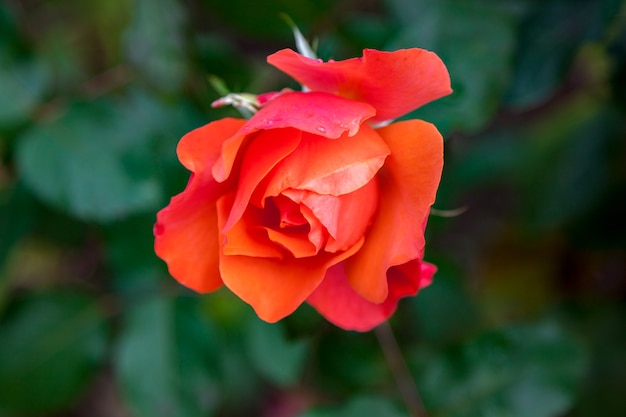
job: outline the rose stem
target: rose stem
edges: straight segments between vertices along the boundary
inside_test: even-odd
[[[385,322],[374,329],[376,335],[386,360],[389,366],[400,392],[409,412],[412,417],[427,417],[418,389],[405,361],[389,323]]]

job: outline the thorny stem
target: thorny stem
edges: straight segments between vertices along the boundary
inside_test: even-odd
[[[391,328],[387,322],[376,327],[374,330],[386,360],[389,366],[397,385],[401,395],[412,417],[428,417],[423,405],[417,386],[409,371],[408,367]]]

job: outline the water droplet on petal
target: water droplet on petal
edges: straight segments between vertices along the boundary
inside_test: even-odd
[[[316,131],[319,131],[321,133],[325,133],[326,131],[326,130],[323,126],[319,126],[315,128],[318,130]]]

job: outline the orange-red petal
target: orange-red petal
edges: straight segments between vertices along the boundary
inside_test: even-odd
[[[187,187],[183,192],[171,199],[171,203],[157,214],[157,221],[154,228],[155,238],[155,253],[167,263],[170,274],[182,284],[198,292],[208,292],[219,288],[222,284],[219,272],[219,233],[217,227],[217,212],[215,204],[217,200],[227,189],[227,184],[217,184],[210,175],[210,168],[220,153],[222,143],[242,126],[246,122],[238,119],[222,119],[194,130],[183,137],[179,143],[177,150],[181,163],[193,172]]]
[[[314,244],[309,241],[308,237],[308,233],[291,233],[290,231],[282,230],[278,230],[270,228],[265,228],[269,238],[275,244],[279,245],[287,250],[296,258],[302,258],[314,256],[317,254],[317,249]]]
[[[363,298],[353,289],[346,276],[344,269],[345,262],[334,266],[329,269],[323,281],[307,300],[316,310],[332,323],[346,330],[369,331],[389,318],[396,309],[400,298],[416,295],[420,288],[430,284],[436,268],[432,265],[415,259],[404,265],[390,268],[388,275],[389,294],[384,301],[377,304]]]
[[[294,129],[289,128],[287,129],[274,129],[267,131],[263,131],[252,138],[249,145],[245,151],[242,161],[237,190],[236,197],[231,210],[227,221],[224,227],[227,231],[233,224],[239,220],[248,205],[251,196],[261,180],[270,172],[273,167],[288,155],[294,151],[300,142],[301,132]]]
[[[383,139],[370,127],[364,125],[354,137],[344,135],[338,139],[332,140],[316,135],[304,134],[298,148],[276,166],[268,176],[268,183],[265,196],[275,196],[284,190],[290,188],[313,191],[319,194],[341,195],[352,192],[368,183],[376,174],[383,164],[390,151]]]
[[[371,105],[324,92],[317,91],[313,92],[289,92],[281,94],[269,101],[242,127],[240,133],[249,134],[259,130],[264,130],[291,127],[306,132],[327,137],[332,139],[337,138],[346,132],[351,136],[355,134],[363,122],[375,115],[375,110]]]
[[[219,261],[218,254],[220,249],[216,207],[215,201],[221,192],[221,186],[205,176],[193,176],[184,192],[172,198],[171,203],[157,214],[157,221],[154,228],[155,236],[155,253],[167,263],[170,274],[182,284],[198,292],[209,292],[219,288],[222,284],[219,272]]]
[[[443,166],[443,142],[440,134],[434,125],[420,120],[411,120],[392,124],[377,130],[392,151],[380,172],[379,178],[379,207],[362,249],[345,263],[348,280],[357,293],[371,302],[380,303],[388,297],[387,270],[393,266],[400,265],[422,256],[424,244],[423,228],[431,206],[434,201]]]
[[[258,131],[282,128],[293,128],[329,138],[337,138],[345,132],[353,136],[358,130],[360,125],[375,114],[374,108],[368,104],[358,102],[323,92],[288,92],[279,95],[268,102],[235,134],[228,140],[224,144],[221,157],[216,162],[212,169],[213,175],[217,181],[223,181],[229,177],[240,148],[248,136]]]
[[[378,183],[376,177],[364,186],[350,193],[338,196],[328,195],[322,195],[308,191],[290,189],[283,191],[283,194],[308,207],[319,221],[326,229],[330,236],[325,250],[329,252],[335,252],[346,249],[351,246],[364,235],[376,210],[378,202]]]
[[[244,125],[246,121],[242,119],[226,118],[208,124],[193,130],[185,135],[179,142],[177,148],[177,152],[180,162],[188,169],[193,172],[198,172],[205,169],[210,170],[221,151],[222,144],[239,130]]]
[[[387,52],[370,49],[364,49],[362,58],[325,62],[305,57],[289,49],[278,51],[267,58],[268,62],[314,91],[323,91],[370,104],[376,109],[376,116],[371,119],[375,123],[397,118],[429,102],[451,93],[450,78],[447,69],[439,57],[432,52],[416,48]]]
[[[220,255],[220,270],[225,285],[240,298],[252,306],[259,317],[268,322],[275,322],[292,313],[311,294],[324,278],[328,268],[350,256],[361,248],[362,240],[347,251],[339,254],[321,254],[314,257],[297,259],[290,257],[281,260],[266,258]]]
[[[259,209],[253,207],[248,210],[235,225],[222,234],[222,251],[227,255],[240,255],[260,257],[283,258],[285,253],[271,242],[266,231],[262,226],[264,222]],[[225,219],[228,218],[229,212],[236,194],[232,192],[223,196],[217,201],[218,217],[218,223],[224,224]]]

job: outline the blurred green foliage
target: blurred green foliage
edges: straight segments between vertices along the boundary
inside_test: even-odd
[[[216,96],[207,75],[221,77],[233,91],[264,92],[295,84],[264,63],[266,55],[294,44],[290,29],[278,15],[286,12],[308,37],[317,37],[320,57],[340,59],[361,55],[361,48],[423,47],[437,51],[449,68],[455,93],[407,115],[433,121],[446,136],[446,166],[436,206],[439,210],[467,209],[455,218],[431,216],[426,257],[440,267],[433,284],[414,299],[403,300],[391,323],[430,417],[501,416],[524,417],[620,417],[626,415],[626,219],[626,2],[619,0],[377,0],[367,1],[117,0],[8,0],[0,3],[0,417],[18,416],[249,416],[304,417],[409,416],[375,335],[346,332],[329,325],[307,306],[275,326],[260,322],[245,304],[224,290],[204,297],[189,293],[169,277],[164,264],[152,253],[154,213],[185,186],[188,174],[176,160],[175,144],[185,132],[235,111],[209,108]]]

